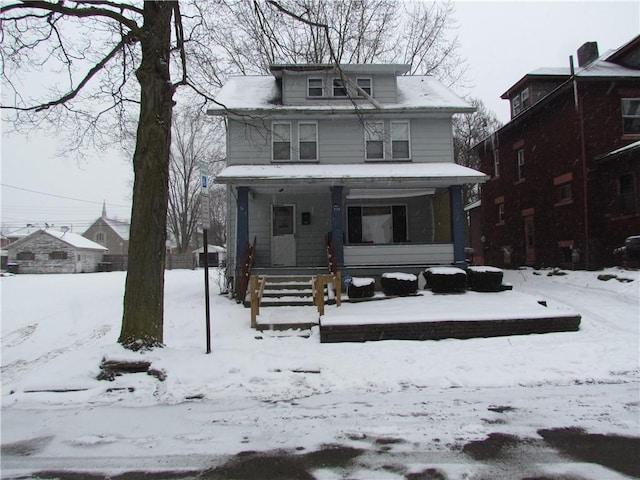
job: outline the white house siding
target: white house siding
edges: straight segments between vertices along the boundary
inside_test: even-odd
[[[352,117],[318,118],[318,147],[319,163],[338,164],[365,162],[364,129],[361,119]],[[450,117],[418,119],[407,116],[384,117],[385,131],[389,136],[391,120],[410,120],[411,160],[416,163],[449,161],[452,157],[453,151]],[[271,164],[270,121],[255,122],[251,124],[230,120],[228,124],[229,133],[228,148],[228,165],[245,164]],[[305,117],[301,119],[288,119],[291,123],[292,163],[297,161],[298,122],[313,120],[319,117]],[[390,149],[390,138],[386,138],[386,160],[391,160]]]
[[[424,266],[433,265],[448,265],[453,263],[454,259],[453,243],[439,244],[411,245],[407,244],[397,245],[344,246],[344,262],[345,266],[364,266],[399,265],[420,265]]]
[[[288,105],[307,105],[311,106],[326,105],[336,105],[337,101],[346,104],[350,104],[354,101],[358,103],[369,103],[368,99],[361,99],[354,97],[350,99],[339,100],[332,96],[332,92],[333,78],[339,78],[337,74],[333,73],[329,75],[322,73],[303,73],[285,73],[283,76],[283,104]],[[371,78],[373,87],[373,96],[375,100],[381,103],[396,103],[396,79],[395,75],[346,74],[346,76],[355,82],[356,78]],[[309,77],[316,78],[322,78],[325,89],[325,93],[324,97],[317,97],[309,98],[307,95],[307,80]]]

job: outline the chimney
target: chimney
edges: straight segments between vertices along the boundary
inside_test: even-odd
[[[577,52],[578,60],[578,67],[585,67],[591,63],[599,57],[598,46],[597,42],[587,42],[579,48]]]

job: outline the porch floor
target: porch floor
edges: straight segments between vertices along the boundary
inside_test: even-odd
[[[570,331],[578,331],[581,318],[580,314],[572,310],[555,306],[543,306],[543,299],[511,290],[493,293],[468,292],[461,294],[434,294],[430,291],[420,291],[417,296],[386,298],[380,294],[370,301],[351,301],[344,295],[342,306],[329,305],[325,307],[325,315],[319,319],[316,307],[277,307],[261,309],[258,319],[258,330],[308,329],[319,324],[320,342],[360,342],[378,340],[432,340],[448,338],[470,338]]]

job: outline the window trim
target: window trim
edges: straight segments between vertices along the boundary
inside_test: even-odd
[[[520,182],[524,181],[526,179],[525,170],[525,161],[524,148],[517,149],[516,157],[517,177],[517,181]]]
[[[368,94],[368,95],[372,97],[373,95],[373,81],[372,77],[356,77],[356,85]],[[365,86],[360,85],[360,81],[368,81],[369,84],[368,87],[363,87]],[[357,95],[357,96],[361,98],[365,98],[364,97],[358,90]]]
[[[621,104],[620,102],[621,109],[622,123],[622,127],[623,135],[637,136],[640,135],[640,129],[635,132],[627,132],[625,127],[626,119],[634,119],[640,123],[640,98],[621,98]],[[637,111],[632,114],[625,114],[625,101],[631,106],[631,102],[638,102],[638,106]]]
[[[319,156],[318,127],[318,121],[302,121],[298,123],[298,159],[302,162],[313,162],[319,160]],[[301,126],[306,126],[304,125],[309,125],[314,126],[315,140],[315,158],[302,158],[301,137],[300,130]],[[310,141],[305,143],[311,143]]]
[[[325,96],[324,79],[321,77],[307,77],[307,98],[322,98]],[[317,86],[311,86],[311,81],[319,81],[321,85]],[[319,95],[312,95],[311,93],[312,89],[321,91]]]
[[[412,158],[411,151],[411,124],[409,120],[396,120],[390,122],[390,131],[391,153],[391,158],[394,160],[409,160]],[[394,133],[393,128],[394,124],[405,124],[407,127],[407,140],[394,140]],[[394,147],[393,149],[394,142],[407,142],[407,157],[398,157],[394,156]]]
[[[399,245],[409,243],[409,209],[408,204],[402,203],[389,203],[387,204],[374,205],[370,204],[351,204],[346,206],[346,217],[347,221],[346,230],[346,235],[347,245]],[[380,209],[384,208],[388,208],[390,212],[392,225],[392,239],[391,243],[382,243],[366,242],[362,241],[362,213],[364,208],[376,208]],[[355,242],[351,237],[353,225],[351,223],[350,209],[359,209],[360,227],[360,242]],[[399,236],[403,236],[405,240],[394,241],[395,233],[396,235],[395,227],[397,223],[394,217],[394,209],[399,208],[404,209],[404,232],[398,232]]]
[[[370,121],[364,123],[364,134],[365,160],[374,161],[382,161],[386,160],[386,152],[385,129],[385,121]],[[369,157],[367,145],[368,141],[375,142],[382,142],[382,157]],[[369,127],[375,125],[381,125],[381,140],[368,139],[368,133],[372,132],[371,127]]]
[[[290,162],[293,160],[292,149],[292,130],[290,121],[273,121],[271,125],[271,158],[273,162]],[[287,125],[289,129],[289,138],[288,142],[284,142],[282,141],[276,142],[275,135],[275,125]],[[289,143],[289,154],[288,158],[284,159],[280,158],[276,159],[274,146],[276,143]]]
[[[342,78],[338,77],[334,77],[333,76],[331,86],[332,84],[332,97],[337,98],[347,98],[348,96],[347,84]],[[336,90],[342,90],[344,91],[344,95],[336,95]],[[336,85],[336,82],[338,82],[342,85]]]

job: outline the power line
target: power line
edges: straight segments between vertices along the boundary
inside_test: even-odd
[[[24,191],[32,193],[59,198],[76,201],[88,203],[93,204],[102,205],[103,202],[99,202],[80,199],[42,192],[6,184],[1,182],[0,184],[4,187],[12,188],[18,190]],[[128,208],[131,206],[126,205],[112,204],[108,204],[111,206],[118,207]]]

